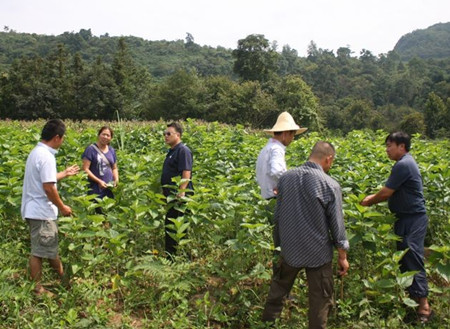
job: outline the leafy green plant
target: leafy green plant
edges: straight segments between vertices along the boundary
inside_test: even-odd
[[[67,291],[45,266],[43,283],[58,296],[53,299],[38,299],[32,295],[33,284],[26,279],[29,248],[28,226],[20,217],[21,187],[26,157],[39,139],[39,130],[44,122],[0,122],[0,261],[0,326],[7,328],[91,328],[95,327],[126,328],[266,328],[259,320],[269,287],[273,250],[271,212],[259,194],[254,172],[257,155],[267,141],[267,135],[241,127],[187,120],[183,140],[192,149],[194,157],[193,180],[195,193],[184,198],[181,208],[183,216],[173,221],[174,237],[180,240],[180,254],[171,262],[164,258],[164,219],[171,202],[161,194],[160,178],[166,147],[162,138],[163,122],[119,122],[126,142],[113,138],[112,144],[117,149],[120,183],[114,190],[114,199],[97,200],[87,194],[86,175],[82,173],[57,183],[62,198],[74,210],[74,216],[59,218],[60,255],[73,287]],[[391,226],[395,220],[384,203],[368,209],[358,205],[362,198],[382,186],[392,166],[384,151],[384,132],[354,131],[344,137],[330,137],[337,150],[337,158],[329,174],[342,185],[346,226],[351,246],[349,254],[350,272],[345,279],[336,281],[337,304],[328,326],[338,328],[413,328],[407,319],[415,307],[404,290],[410,281],[412,273],[399,273],[398,261],[402,254],[395,251],[396,237]],[[449,290],[449,198],[450,193],[448,141],[414,140],[412,151],[418,162],[423,176],[429,221],[426,266],[430,284],[430,300],[437,316],[431,327],[440,328],[448,326]],[[99,122],[67,122],[67,137],[57,156],[58,169],[81,162],[80,157],[85,147],[91,143]],[[306,327],[306,280],[301,275],[292,292],[299,302],[288,303],[277,325],[281,328]],[[313,144],[324,137],[315,132],[294,141],[287,150],[286,159],[290,169],[306,161]],[[102,207],[104,214],[96,214],[96,207]]]

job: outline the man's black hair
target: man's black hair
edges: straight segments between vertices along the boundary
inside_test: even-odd
[[[388,135],[385,141],[385,145],[388,142],[393,142],[398,145],[403,144],[405,145],[405,149],[408,153],[409,152],[411,144],[411,137],[407,133],[400,131],[396,132],[393,132]]]
[[[172,127],[174,128],[176,132],[180,134],[180,138],[182,136],[183,130],[183,129],[180,123],[176,122],[173,122],[169,124],[168,123],[167,127]]]
[[[274,132],[274,135],[277,136],[282,135],[284,131],[277,131],[279,132]],[[297,131],[295,130],[286,130],[289,132],[294,133]]]
[[[49,141],[54,137],[58,135],[58,136],[63,137],[65,133],[66,129],[65,125],[61,120],[57,119],[52,119],[47,122],[43,128],[41,134],[41,139],[45,141]]]

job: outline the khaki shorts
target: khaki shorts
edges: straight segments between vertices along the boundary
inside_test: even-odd
[[[56,220],[46,220],[26,219],[28,223],[30,228],[31,244],[31,255],[41,258],[55,259],[58,255],[58,228]]]

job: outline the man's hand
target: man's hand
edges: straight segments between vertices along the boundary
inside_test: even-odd
[[[79,166],[75,164],[75,165],[70,166],[65,169],[64,172],[66,177],[75,175],[79,173]]]
[[[79,166],[77,165],[73,165],[66,168],[66,169],[62,171],[57,173],[57,179],[58,181],[66,177],[71,176],[78,174],[79,170]]]
[[[338,261],[338,267],[339,265],[338,274],[341,276],[346,276],[349,268],[349,264],[347,260],[347,258],[340,258],[339,256]]]
[[[395,191],[396,190],[383,186],[376,194],[368,195],[359,203],[363,206],[370,206],[387,200],[392,196]]]
[[[363,206],[371,206],[373,203],[372,199],[373,200],[375,196],[375,194],[374,194],[367,196],[359,203]]]
[[[63,205],[60,209],[61,214],[64,216],[70,216],[72,215],[72,211],[71,207],[67,206],[68,205]]]

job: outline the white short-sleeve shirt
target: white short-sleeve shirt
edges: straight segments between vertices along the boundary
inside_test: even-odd
[[[43,143],[39,142],[35,148],[30,153],[27,159],[23,186],[22,197],[21,214],[23,219],[27,218],[41,220],[49,219],[53,220],[57,219],[58,211],[57,207],[48,199],[43,187],[44,183],[57,183],[57,172],[55,155],[57,151]]]

